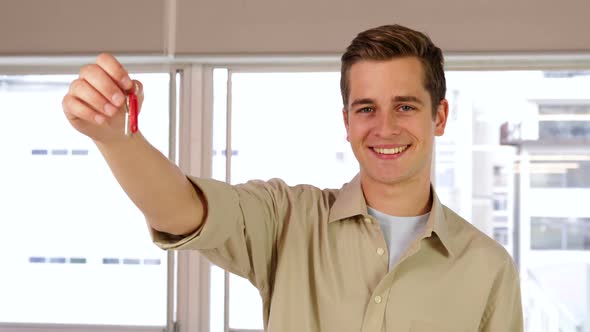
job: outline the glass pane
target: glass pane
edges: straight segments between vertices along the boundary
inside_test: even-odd
[[[590,72],[497,71],[493,72],[446,72],[450,111],[445,135],[436,139],[434,183],[441,201],[500,243],[512,254],[518,249],[527,332],[548,330],[552,325],[563,331],[578,331],[589,318],[584,308],[590,307],[590,299],[580,289],[590,288],[589,277],[590,255],[585,251],[589,231],[585,222],[590,216],[588,182],[590,151],[587,130],[590,119],[590,102],[587,96],[587,88],[590,84]],[[254,179],[282,178],[289,184],[310,183],[320,187],[338,187],[357,172],[358,165],[345,138],[345,131],[342,123],[338,73],[241,73],[232,75],[232,184]],[[251,297],[230,296],[232,309],[257,307],[256,312],[260,312],[257,293],[251,290]],[[262,323],[253,324],[230,311],[230,327],[235,328],[262,328]],[[232,277],[230,294],[238,293],[240,287],[253,287]],[[556,282],[559,271],[580,273],[566,282]],[[540,222],[533,218],[567,218],[564,223]],[[302,163],[299,156],[306,156],[307,162]]]
[[[210,332],[224,332],[224,315],[225,289],[224,285],[225,277],[225,271],[214,265],[212,265],[210,271]]]
[[[590,188],[590,156],[581,154],[575,155],[561,156],[560,160],[541,160],[549,156],[543,156],[539,155],[530,165],[536,172],[531,173],[531,187],[540,188]]]
[[[498,227],[494,228],[494,239],[500,243],[504,245],[507,245],[508,241],[508,235],[507,228],[505,227]]]
[[[238,73],[232,75],[232,183],[240,183],[252,179],[269,179],[275,177],[281,178],[291,185],[306,183],[322,188],[340,188],[343,183],[349,181],[358,171],[358,164],[348,144],[342,114],[342,101],[339,88],[339,73],[317,73]]]
[[[533,217],[531,220],[531,249],[570,250],[590,250],[590,218],[567,218],[545,217]]]
[[[231,183],[239,183],[254,179],[269,179],[277,176],[290,184],[308,183],[325,188],[339,188],[344,182],[348,182],[358,171],[358,165],[346,140],[346,134],[342,116],[342,104],[339,87],[339,73],[237,73],[232,75],[232,146]],[[232,275],[230,279],[230,327],[237,329],[262,329],[262,304],[257,290],[245,279]]]
[[[567,225],[567,231],[566,235],[567,239],[567,250],[590,250],[590,218],[569,218]]]
[[[230,274],[229,283],[230,283],[229,304],[229,327],[233,329],[248,330],[263,330],[263,320],[262,301],[258,291],[248,280],[233,274]]]
[[[493,196],[494,210],[497,211],[503,211],[507,210],[507,204],[508,206],[507,198],[507,194],[505,193],[495,193]]]
[[[494,72],[447,72],[448,99],[451,105],[449,124],[444,136],[437,140],[436,186],[444,202],[504,245],[509,253],[518,248],[525,316],[525,331],[582,331],[589,318],[590,298],[586,290],[590,288],[590,255],[588,251],[590,206],[587,202],[590,195],[589,176],[590,148],[588,132],[590,121],[590,104],[587,91],[590,80],[589,72],[498,71]],[[441,162],[470,165],[471,176],[461,184],[461,174],[467,174],[448,166],[440,167]],[[510,237],[517,224],[516,240]],[[458,181],[449,187],[448,178]],[[460,158],[448,158],[449,150],[453,155]],[[465,207],[471,206],[471,215]]]
[[[564,232],[566,222],[565,218],[531,218],[531,249],[559,250],[564,249],[565,245]]]
[[[0,244],[3,265],[0,282],[0,322],[82,324],[147,325],[165,325],[166,309],[166,253],[156,248],[151,242],[143,216],[118,185],[93,142],[73,129],[64,116],[60,102],[74,76],[0,76],[0,149],[4,157],[0,174],[0,227],[4,236]],[[168,94],[169,74],[139,74],[132,76],[144,82],[146,99],[140,118],[140,127],[145,136],[164,154],[168,154]]]

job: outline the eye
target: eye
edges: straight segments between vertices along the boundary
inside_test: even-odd
[[[404,112],[408,112],[416,109],[412,106],[408,105],[403,105],[399,107],[400,111]]]
[[[364,107],[359,109],[356,111],[359,113],[370,113],[374,111],[372,107]]]

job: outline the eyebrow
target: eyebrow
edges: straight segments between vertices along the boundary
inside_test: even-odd
[[[423,106],[424,104],[422,101],[422,100],[415,96],[411,96],[411,95],[409,96],[397,96],[393,98],[393,101],[398,102],[414,102],[419,104]]]
[[[352,102],[351,106],[354,106],[368,104],[373,104],[374,102],[374,100],[370,98],[364,98],[360,99],[356,99]]]
[[[421,99],[415,96],[409,95],[407,96],[397,96],[392,99],[395,102],[414,102],[419,104],[423,106],[424,104]],[[368,98],[362,98],[360,99],[356,99],[352,102],[351,107],[359,105],[373,104],[375,103],[374,99]]]

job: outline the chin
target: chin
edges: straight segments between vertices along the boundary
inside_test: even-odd
[[[369,173],[365,175],[367,176],[374,182],[389,185],[394,185],[398,183],[403,182],[406,178],[406,177],[399,174],[387,174]]]
[[[389,177],[387,178],[381,178],[379,182],[386,185],[395,185],[400,183],[404,181],[404,178],[395,177],[397,178],[395,178]]]

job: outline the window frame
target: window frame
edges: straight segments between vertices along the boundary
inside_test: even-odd
[[[243,72],[277,72],[340,71],[339,55],[327,55],[295,56],[235,55],[231,56],[121,56],[117,58],[132,72],[168,71],[174,79],[176,74],[180,75],[178,95],[171,94],[170,116],[171,122],[171,157],[185,173],[205,177],[211,177],[213,97],[213,68],[228,68],[228,74]],[[192,251],[168,252],[168,289],[174,291],[168,297],[168,322],[164,330],[168,332],[209,331],[210,279],[210,263],[196,252]],[[557,54],[543,53],[527,54],[523,53],[501,54],[459,54],[447,53],[445,71],[544,70],[590,70],[590,53],[563,53]],[[0,56],[0,75],[50,74],[75,74],[83,64],[95,62],[95,56],[62,56],[38,57]],[[163,331],[159,327],[86,325],[0,323],[0,330],[8,332],[38,332],[77,331],[138,332]],[[514,246],[516,264],[520,265],[519,243],[521,229],[515,224]],[[225,332],[244,332],[257,330],[230,329],[225,323]],[[171,78],[171,92],[176,88],[176,80]],[[523,217],[523,210],[514,213]]]
[[[445,55],[445,71],[498,71],[521,70],[590,70],[590,54],[547,54],[543,53],[531,54],[451,54]],[[239,73],[305,72],[318,71],[340,71],[340,63],[337,57],[324,56],[322,57],[313,57],[300,61],[292,57],[274,57],[248,58],[232,57],[220,58],[186,57],[194,61],[203,61],[215,68],[225,68],[228,72],[227,111],[227,128],[231,129],[231,86],[232,74]],[[521,227],[515,224],[520,220],[515,218],[514,223],[512,248],[516,265],[520,267],[520,261],[522,249],[521,236]],[[232,328],[229,327],[229,273],[225,270],[225,303],[224,332],[261,331]],[[226,181],[230,178],[231,160],[231,153],[226,153]],[[489,150],[490,146],[478,144],[472,144],[471,152]],[[231,132],[226,134],[226,152],[231,150]],[[433,156],[432,178],[434,179],[436,163],[435,156]],[[515,216],[519,214],[519,210],[515,208]],[[491,147],[500,150],[506,147]]]
[[[195,272],[200,273],[199,268],[202,264],[199,257],[193,259],[184,253],[178,254],[174,251],[168,251],[167,256],[167,285],[166,326],[129,326],[82,324],[52,324],[30,323],[8,323],[0,322],[0,330],[7,332],[42,332],[65,331],[88,332],[102,331],[109,332],[121,332],[190,331],[181,327],[186,324],[178,324],[178,319],[188,320],[188,295],[194,287],[195,282],[203,279],[198,275],[194,277]],[[169,97],[169,115],[170,119],[169,142],[169,159],[177,162],[181,168],[180,161],[186,159],[186,156],[176,156],[177,144],[182,151],[182,145],[186,143],[186,133],[177,132],[177,117],[183,118],[190,112],[189,108],[177,109],[177,97],[182,94],[176,93],[176,75],[180,74],[181,80],[186,66],[173,63],[157,57],[119,57],[120,62],[131,72],[138,73],[166,73],[170,74]],[[95,57],[0,57],[0,75],[76,75],[83,64],[95,62]],[[183,126],[183,130],[188,131],[189,127]],[[188,292],[179,292],[179,288]],[[195,280],[188,280],[191,276]],[[181,86],[185,83],[181,81]]]

